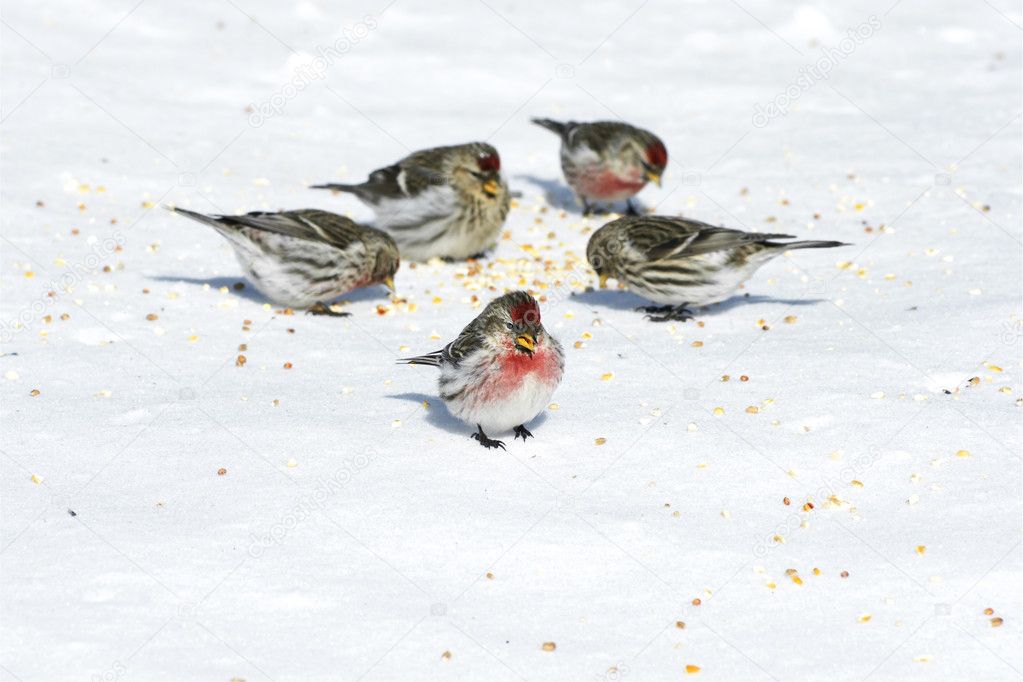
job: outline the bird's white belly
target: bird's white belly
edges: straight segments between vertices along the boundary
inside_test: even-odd
[[[544,381],[538,375],[531,374],[524,376],[519,386],[504,397],[494,397],[485,399],[468,390],[447,404],[453,415],[471,425],[479,425],[487,434],[505,432],[518,425],[527,423],[542,411],[549,403],[557,384]]]
[[[740,268],[725,266],[717,270],[709,270],[701,281],[690,284],[666,285],[656,287],[646,286],[640,281],[630,282],[629,287],[631,291],[652,301],[664,305],[675,305],[688,304],[694,306],[704,306],[719,302],[731,297],[743,282],[751,277],[762,263],[757,261]]]
[[[493,246],[496,241],[498,230],[475,230],[463,231],[459,229],[457,215],[446,218],[428,221],[415,230],[388,230],[397,243],[402,258],[414,261],[426,261],[434,257],[463,259],[478,255]]]
[[[365,260],[364,248],[360,245],[346,252],[306,241],[271,234],[261,235],[263,242],[275,242],[269,245],[276,255],[270,255],[261,248],[246,240],[232,238],[231,243],[237,260],[247,278],[262,294],[275,303],[296,308],[305,308],[319,302],[327,302],[351,290],[362,273],[357,265],[349,263],[345,259],[354,256]],[[298,258],[313,258],[327,263],[326,267],[314,268],[304,272],[296,269]]]

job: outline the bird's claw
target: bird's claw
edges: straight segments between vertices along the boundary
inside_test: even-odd
[[[684,322],[695,318],[693,313],[685,305],[673,306],[642,306],[635,309],[646,313],[645,318],[654,322],[677,321]]]
[[[497,448],[501,448],[502,450],[506,450],[505,444],[499,440],[490,438],[483,432],[482,427],[478,424],[478,431],[470,436],[479,442],[484,447],[488,449]]]
[[[305,313],[309,315],[339,317],[346,317],[351,316],[351,313],[345,312],[335,312],[327,305],[323,303],[317,303],[308,308]]]
[[[514,433],[513,440],[519,437],[525,442],[528,437],[534,437],[532,433],[523,425],[519,425],[514,428]]]

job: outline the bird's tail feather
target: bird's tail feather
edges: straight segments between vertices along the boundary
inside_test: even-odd
[[[316,189],[325,189],[333,191],[343,192],[358,193],[362,185],[334,183],[324,183],[326,184],[313,185],[309,188]]]
[[[850,246],[851,244],[835,241],[810,240],[787,243],[770,243],[771,246],[775,246],[783,250],[803,249],[812,248],[829,248],[845,246]]]
[[[560,136],[564,135],[568,127],[567,123],[562,123],[551,119],[539,118],[534,118],[530,120],[537,125],[551,131]]]
[[[407,358],[399,358],[396,362],[398,364],[421,365],[427,365],[436,367],[440,367],[441,363],[441,351],[437,351],[426,355]]]
[[[208,224],[220,228],[222,225],[217,217],[169,205],[162,205],[165,209],[192,219],[196,221]]]

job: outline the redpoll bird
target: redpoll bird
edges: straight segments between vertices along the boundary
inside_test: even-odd
[[[621,217],[604,225],[591,236],[587,248],[587,258],[599,277],[602,289],[609,277],[625,283],[631,291],[662,305],[641,308],[655,321],[692,319],[688,305],[703,306],[726,299],[763,264],[787,250],[810,248],[828,248],[848,245],[838,241],[801,241],[784,243],[773,240],[795,239],[792,235],[751,233],[709,225],[701,222],[671,217]]]
[[[564,352],[559,342],[545,331],[541,323],[539,307],[535,299],[525,292],[515,291],[495,299],[445,348],[426,355],[399,360],[399,363],[431,365],[440,368],[439,393],[453,415],[478,429],[472,437],[486,448],[504,447],[504,443],[486,435],[514,429],[514,436],[525,440],[532,435],[524,425],[544,409],[562,378],[564,366]]]
[[[562,142],[560,153],[562,168],[568,183],[582,203],[584,215],[592,210],[591,202],[610,202],[626,200],[629,214],[637,213],[630,199],[650,181],[660,185],[662,173],[667,165],[667,151],[663,142],[652,133],[621,122],[563,123],[547,119],[533,119],[534,123],[559,135]]]
[[[509,210],[510,198],[507,185],[500,173],[500,158],[495,148],[484,142],[420,150],[390,166],[373,171],[366,182],[359,184],[325,184],[312,187],[351,193],[376,211],[376,226],[390,233],[398,243],[402,258],[421,261],[434,257],[461,259],[477,256],[494,246]]]
[[[327,302],[356,288],[382,283],[393,290],[393,277],[399,266],[399,254],[395,242],[382,231],[360,225],[342,216],[324,211],[312,209],[278,212],[255,212],[236,216],[203,214],[179,208],[171,208],[177,213],[212,226],[229,241],[247,277],[261,293],[274,302],[296,308],[308,308],[308,313],[338,316],[350,315],[331,311]]]

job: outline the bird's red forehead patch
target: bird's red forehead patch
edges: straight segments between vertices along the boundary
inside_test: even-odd
[[[477,161],[479,169],[486,172],[496,172],[500,170],[500,159],[498,154],[489,152],[482,152],[479,156]]]
[[[515,305],[509,310],[512,321],[517,324],[521,323],[540,324],[540,312],[535,300],[530,300]]]
[[[651,144],[647,149],[647,160],[650,165],[662,168],[667,166],[667,152],[663,143],[658,141]]]

